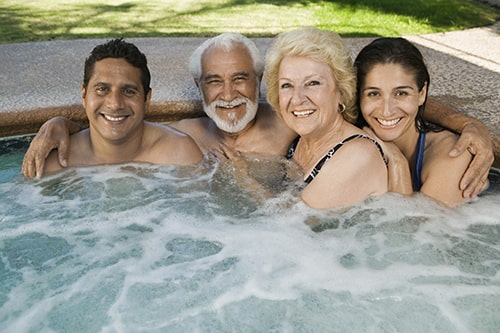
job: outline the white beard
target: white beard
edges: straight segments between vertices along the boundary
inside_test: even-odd
[[[251,121],[255,118],[257,112],[258,106],[258,102],[253,102],[247,98],[237,98],[230,102],[220,101],[215,101],[208,105],[203,101],[203,107],[206,114],[214,121],[218,128],[225,132],[232,133],[237,133],[243,130],[248,124]],[[236,117],[236,111],[228,111],[227,120],[223,119],[217,115],[216,110],[217,107],[234,107],[242,104],[246,104],[246,111],[243,117],[239,121]]]

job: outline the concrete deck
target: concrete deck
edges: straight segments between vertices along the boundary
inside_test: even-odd
[[[83,121],[85,116],[80,105],[80,87],[83,74],[83,63],[86,56],[95,45],[107,41],[94,39],[11,44],[0,45],[0,137],[34,133],[44,121],[56,115],[64,115],[70,118]],[[426,58],[431,75],[430,94],[459,111],[474,116],[487,124],[493,139],[496,158],[495,166],[500,168],[500,81],[500,22],[492,26],[461,31],[419,36],[404,36],[418,45]],[[182,118],[202,115],[199,101],[200,97],[188,72],[187,64],[190,53],[205,39],[201,38],[132,38],[126,40],[133,42],[147,55],[152,73],[153,104],[147,118],[154,121],[170,121]],[[373,38],[347,38],[346,42],[355,54]],[[271,40],[267,38],[254,39],[260,49],[265,52]]]

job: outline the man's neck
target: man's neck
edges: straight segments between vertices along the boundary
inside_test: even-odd
[[[135,138],[129,138],[121,142],[102,141],[99,143],[94,142],[94,140],[90,137],[90,146],[94,157],[99,163],[106,164],[119,163],[134,162],[138,155],[140,154],[142,146],[142,132],[141,135]]]

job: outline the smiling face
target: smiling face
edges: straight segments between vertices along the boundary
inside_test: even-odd
[[[301,136],[314,135],[322,136],[326,132],[330,131],[335,122],[342,121],[342,117],[338,111],[338,105],[342,102],[340,96],[333,73],[328,65],[314,61],[306,57],[290,56],[292,57],[284,57],[279,67],[278,82],[279,88],[278,92],[280,113],[287,125]]]
[[[102,139],[112,141],[121,142],[129,137],[142,133],[144,116],[150,101],[150,91],[146,97],[141,81],[141,71],[122,58],[106,58],[96,62],[86,89],[82,86],[82,102],[89,120],[90,128]]]
[[[425,84],[423,89],[419,90],[413,74],[408,73],[401,65],[395,64],[378,64],[368,71],[360,92],[360,105],[363,116],[368,124],[374,131],[378,137],[385,141],[393,141],[397,142],[407,137],[415,138],[418,134],[415,124],[415,119],[417,115],[419,105],[424,104],[426,93]]]
[[[255,117],[258,107],[259,85],[259,78],[257,78],[253,65],[253,61],[249,52],[243,45],[238,45],[227,51],[221,48],[214,47],[209,49],[203,54],[202,61],[202,73],[201,78],[198,84],[203,97],[204,110],[207,114],[223,132],[236,133],[244,130]]]

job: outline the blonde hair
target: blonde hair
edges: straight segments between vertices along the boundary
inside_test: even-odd
[[[279,110],[279,67],[284,57],[289,56],[301,56],[306,57],[318,62],[326,64],[331,68],[333,74],[345,105],[345,111],[341,113],[345,120],[355,124],[358,114],[356,107],[355,109],[356,87],[356,76],[351,57],[349,48],[345,45],[337,33],[312,27],[306,27],[281,33],[275,38],[266,56],[266,64],[265,77],[267,85],[267,89],[266,96],[269,103],[275,111]]]

